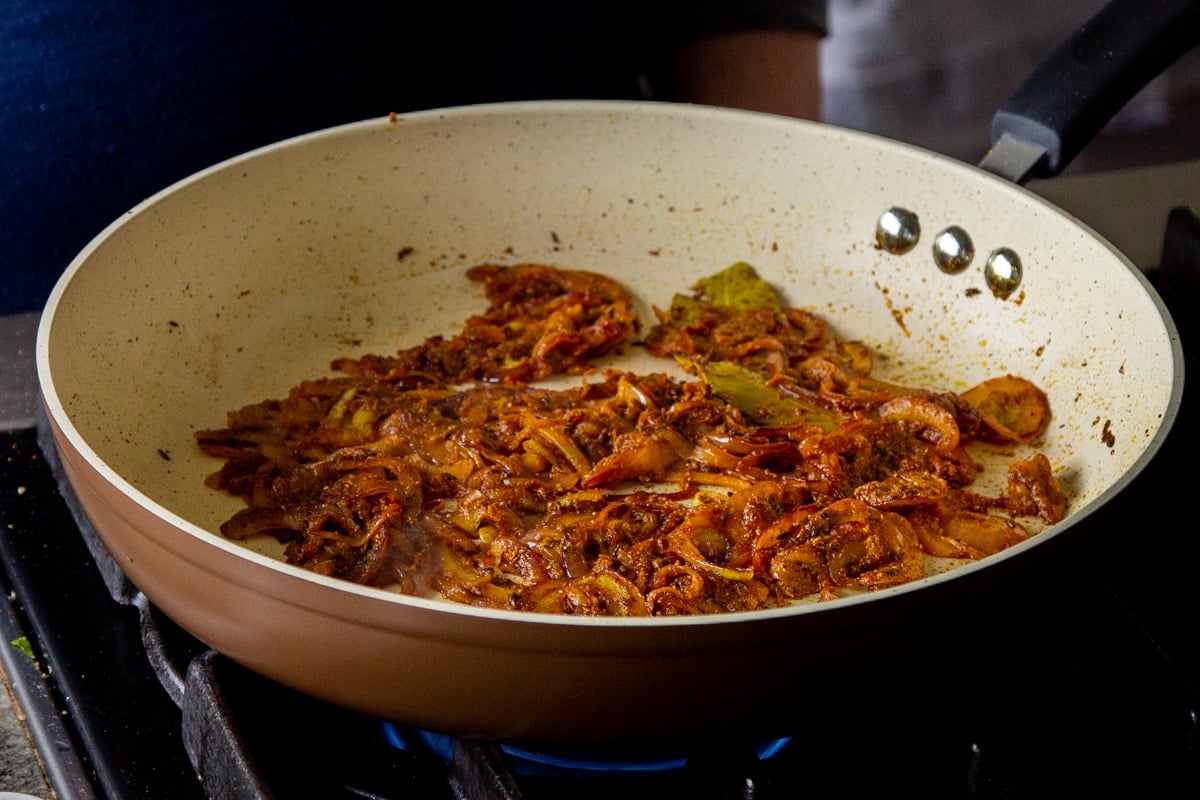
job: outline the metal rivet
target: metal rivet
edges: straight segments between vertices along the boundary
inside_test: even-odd
[[[876,241],[880,248],[895,254],[902,254],[912,249],[916,244],[920,235],[920,225],[916,214],[903,208],[893,207],[882,214],[878,221],[876,229]]]
[[[958,226],[950,226],[938,234],[934,239],[933,248],[934,261],[943,272],[951,274],[959,273],[967,268],[973,260],[975,253],[973,242],[967,232]]]
[[[1021,260],[1015,252],[1008,248],[1001,247],[995,250],[989,255],[984,271],[985,279],[990,289],[996,297],[1005,298],[1011,294],[1021,282],[1022,276],[1022,267]]]

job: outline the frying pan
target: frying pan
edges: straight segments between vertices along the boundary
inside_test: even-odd
[[[1177,331],[1156,294],[1130,262],[1086,226],[1021,188],[983,170],[887,140],[809,122],[714,108],[626,102],[532,102],[429,111],[351,124],[285,141],[214,166],[149,198],[102,232],[72,263],[53,292],[38,332],[37,363],[48,423],[68,485],[118,565],[157,607],[202,641],[256,672],[318,698],[414,726],[465,736],[524,741],[599,742],[682,739],[715,726],[753,736],[788,729],[806,707],[809,682],[864,664],[883,672],[901,653],[882,644],[891,627],[915,618],[937,639],[940,610],[974,593],[1012,592],[1012,577],[1057,541],[1086,549],[1088,522],[1145,467],[1169,430],[1182,393],[1182,363]],[[601,619],[487,610],[351,584],[304,571],[215,533],[240,503],[203,485],[218,464],[198,452],[193,433],[223,424],[225,411],[286,392],[340,356],[394,351],[455,327],[486,303],[462,273],[474,263],[531,261],[607,273],[631,288],[643,320],[697,280],[737,260],[750,261],[790,302],[827,316],[837,334],[886,353],[879,377],[953,391],[1005,372],[1029,377],[1047,392],[1055,415],[1042,447],[1071,498],[1067,520],[1006,551],[899,587],[827,602],[697,618]],[[933,265],[932,235],[953,224],[968,232],[980,256],[965,273],[947,274]],[[876,221],[893,206],[914,212],[923,232],[918,246],[900,256],[876,246]],[[1018,254],[1025,274],[1015,293],[998,298],[984,279],[985,255],[1002,247]],[[635,347],[612,362],[633,369],[664,369]]]

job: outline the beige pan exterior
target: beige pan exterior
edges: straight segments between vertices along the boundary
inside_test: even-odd
[[[269,678],[333,702],[433,730],[494,738],[565,741],[687,736],[712,721],[712,683],[719,680],[722,723],[751,733],[783,728],[796,712],[784,689],[817,651],[826,663],[852,663],[875,646],[871,637],[897,612],[960,590],[1078,524],[1122,488],[1156,452],[1178,408],[1183,364],[1175,328],[1141,273],[1096,234],[1028,192],[960,163],[880,139],[803,121],[708,108],[657,104],[548,102],[474,107],[371,120],[294,139],[223,163],[165,190],[114,222],[78,256],[53,292],[39,331],[37,361],[47,414],[72,488],[119,565],[152,602],[202,640]],[[1004,372],[1027,376],[1047,390],[1055,414],[1043,446],[1071,499],[1069,519],[1007,552],[895,589],[824,603],[697,619],[580,619],[483,610],[353,585],[304,572],[215,533],[240,503],[203,486],[218,465],[195,447],[194,430],[222,426],[226,410],[286,393],[300,379],[322,375],[333,357],[394,350],[449,331],[485,301],[461,273],[475,263],[535,261],[610,274],[631,287],[643,318],[698,279],[740,259],[751,263],[790,300],[829,317],[838,336],[862,340],[889,357],[878,365],[880,376],[957,391]],[[924,234],[916,249],[897,257],[874,246],[875,220],[892,205],[918,213]],[[947,276],[932,264],[933,235],[953,223],[971,234],[979,254],[967,273]],[[1018,293],[1003,301],[987,291],[981,269],[988,252],[1002,245],[1020,253],[1026,274]],[[664,370],[636,348],[626,348],[614,365]]]

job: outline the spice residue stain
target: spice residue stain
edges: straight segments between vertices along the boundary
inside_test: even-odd
[[[888,310],[903,332],[905,336],[911,336],[911,332],[906,327],[904,316],[904,310],[897,308],[890,296],[888,289],[875,282],[874,284],[884,297]]]
[[[1101,440],[1111,450],[1115,445],[1115,436],[1112,431],[1112,423],[1111,419],[1106,419],[1102,427]]]

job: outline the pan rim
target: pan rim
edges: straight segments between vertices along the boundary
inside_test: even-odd
[[[1080,220],[1028,190],[963,162],[883,137],[816,122],[723,108],[642,101],[543,100],[495,103],[420,111],[347,123],[283,139],[231,157],[192,174],[156,192],[107,225],[72,260],[50,294],[37,329],[36,362],[42,402],[53,425],[70,446],[100,476],[147,511],[187,535],[230,556],[267,568],[278,575],[387,604],[505,623],[577,627],[651,629],[704,627],[808,615],[829,610],[853,608],[950,582],[1023,555],[1048,538],[1056,537],[1087,519],[1135,479],[1155,457],[1174,424],[1183,398],[1184,364],[1179,334],[1171,315],[1147,277],[1114,246]],[[1019,193],[1059,215],[1104,245],[1137,279],[1158,312],[1171,348],[1172,383],[1164,413],[1149,443],[1115,483],[1059,524],[999,553],[906,584],[845,597],[831,603],[801,603],[755,610],[685,617],[616,618],[572,616],[469,606],[438,598],[416,597],[316,574],[256,552],[188,521],[148,496],[109,466],[76,428],[59,397],[50,360],[50,341],[57,308],[73,278],[102,244],[139,213],[208,176],[270,153],[371,128],[455,117],[518,114],[657,114],[684,115],[695,119],[755,116],[788,126],[799,126],[822,135],[867,140],[875,145],[952,166],[993,182],[997,189]]]

